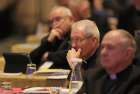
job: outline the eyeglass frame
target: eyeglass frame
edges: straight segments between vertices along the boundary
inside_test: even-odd
[[[46,22],[49,24],[47,25],[52,26],[53,23],[56,22],[60,22],[60,21],[65,19],[65,18],[69,16],[57,16],[55,17],[54,17]]]
[[[78,45],[84,42],[85,40],[88,40],[89,38],[92,38],[93,36],[88,36],[89,37],[81,38],[81,39],[80,38],[74,39],[72,40],[72,39],[70,40],[70,44],[74,43],[74,41],[75,41],[75,43]],[[73,41],[73,40],[75,40]]]

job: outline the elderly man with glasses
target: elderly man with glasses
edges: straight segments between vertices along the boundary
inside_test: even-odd
[[[50,31],[49,35],[42,39],[41,45],[36,49],[30,53],[31,58],[33,62],[37,64],[37,67],[39,67],[43,62],[47,60],[47,58],[49,55],[49,53],[54,52],[58,50],[62,50],[67,49],[68,45],[69,38],[70,32],[70,28],[73,22],[73,16],[71,12],[68,8],[61,6],[57,6],[53,8],[50,12],[48,20],[49,20],[48,22],[49,28],[50,26]]]
[[[98,29],[96,25],[93,21],[87,20],[82,20],[77,22],[72,25],[71,38],[71,46],[72,48],[68,51],[67,55],[67,59],[69,64],[72,69],[76,66],[72,60],[74,58],[79,58],[83,59],[84,62],[83,62],[81,67],[82,71],[81,69],[83,76],[84,86],[78,94],[81,94],[81,91],[85,89],[88,93],[90,90],[90,86],[91,88],[93,84],[90,84],[93,82],[89,82],[89,79],[91,79],[93,75],[93,74],[97,72],[96,71],[97,70],[94,70],[96,66],[98,50],[100,43],[100,34]],[[94,73],[93,70],[94,71],[95,71]]]
[[[69,50],[63,51],[57,51],[49,55],[48,60],[53,61],[54,63],[55,68],[65,68],[65,69],[69,68],[74,69],[74,67],[77,65],[71,60],[74,58],[82,58],[83,63],[82,61],[81,71],[83,75],[83,81],[85,82],[80,92],[82,92],[82,90],[85,90],[90,91],[90,87],[93,87],[92,84],[93,86],[92,82],[89,82],[89,78],[90,80],[96,71],[96,70],[93,69],[95,68],[97,64],[96,65],[98,50],[100,43],[100,34],[98,29],[96,25],[93,21],[89,20],[81,20],[74,23],[73,24],[71,30],[70,39],[70,43],[71,45]],[[70,67],[65,67],[68,66]],[[85,88],[87,89],[82,89]]]

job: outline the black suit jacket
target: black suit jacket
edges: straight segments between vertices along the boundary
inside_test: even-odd
[[[92,80],[90,79],[94,78],[94,77],[96,73],[99,69],[100,67],[98,68],[99,65],[96,63],[98,60],[97,58],[98,54],[98,50],[94,53],[93,54],[93,55],[88,58],[83,61],[85,62],[82,62],[81,71],[83,79],[84,84],[83,85],[79,91],[78,90],[77,94],[83,94],[84,92],[88,92],[86,93],[88,94],[90,93],[87,93],[92,91],[92,87],[95,85],[91,82]],[[49,60],[54,62],[54,65],[50,68],[57,68],[70,69],[70,67],[68,63],[66,58],[67,50],[63,51],[57,51],[53,53],[50,53],[49,57],[48,58]],[[68,80],[69,80],[71,75],[70,73]]]
[[[81,71],[83,77],[83,81],[84,83],[80,90],[79,90],[77,94],[83,94],[85,92],[88,94],[93,94],[89,92],[92,92],[93,89],[92,89],[94,86],[94,80],[92,79],[96,79],[98,78],[103,74],[104,70],[103,72],[102,70],[99,63],[98,62],[98,48],[97,50],[94,54],[93,52],[93,55],[88,58],[84,60],[86,62],[82,62]],[[65,51],[57,51],[53,53],[50,53],[49,57],[48,58],[49,60],[54,62],[54,65],[50,68],[57,68],[70,69],[70,67],[68,63],[66,58],[67,50]],[[98,72],[98,76],[97,74]],[[96,76],[97,78],[95,78]]]
[[[66,57],[68,50],[60,50],[58,51],[49,53],[48,57],[48,61],[53,61],[54,64],[50,67],[53,68],[55,68],[60,69],[58,68],[63,69],[70,69],[70,67],[67,61]]]
[[[56,40],[53,42],[49,42],[47,39],[47,37],[43,38],[41,42],[41,45],[30,53],[31,58],[32,62],[36,64],[38,68],[43,62],[42,60],[41,62],[42,57],[46,51],[47,52],[52,53],[56,51],[63,50],[67,49],[69,46],[70,34],[69,33],[67,34],[60,40]]]
[[[118,75],[117,73],[117,78],[113,80],[111,80],[107,73],[104,72],[104,74],[96,79],[92,79],[95,81],[91,81],[94,83],[92,83],[93,85],[92,92],[86,94],[140,94],[140,66],[135,65],[137,64],[133,64],[131,65],[126,69],[120,73]]]

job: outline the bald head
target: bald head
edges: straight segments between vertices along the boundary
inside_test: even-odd
[[[137,48],[136,43],[136,42],[134,38],[128,31],[121,29],[116,29],[118,30],[113,30],[107,33],[104,37],[108,37],[110,35],[114,37],[114,38],[117,37],[121,39],[121,42],[123,42],[124,47],[130,47],[134,49],[134,53],[136,50],[136,46]]]
[[[133,60],[135,55],[136,49],[136,43],[132,35],[128,32],[124,30],[118,29],[119,30],[114,30],[110,31],[104,36],[102,41],[101,44],[100,58],[101,64],[106,70],[109,74],[115,74],[120,72],[126,68],[131,64],[134,62],[132,62]]]
[[[50,13],[49,17],[52,17],[50,16],[54,15],[58,13],[62,15],[60,16],[64,16],[62,17],[67,16],[73,17],[71,16],[73,16],[71,10],[69,8],[61,6],[57,6],[53,8]]]
[[[72,13],[69,8],[67,8],[63,6],[58,6],[54,7],[51,11],[48,19],[48,22],[50,27],[54,32],[54,30],[58,32],[56,33],[59,33],[59,36],[63,37],[63,36],[69,32],[70,32],[70,30],[71,26],[74,21],[72,15]]]

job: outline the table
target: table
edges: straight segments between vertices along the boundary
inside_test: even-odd
[[[40,43],[41,41],[41,39],[35,35],[29,35],[28,37],[27,35],[26,42],[29,43]]]
[[[12,83],[10,84],[14,87],[19,87],[23,88],[34,87],[49,86],[49,87],[56,86],[66,87],[68,83],[67,79],[47,79],[47,77],[43,76],[29,75],[22,74],[14,75],[3,75],[1,72],[0,77],[0,83],[7,81]]]
[[[4,70],[5,64],[5,60],[3,56],[0,56],[0,72],[3,72]]]

